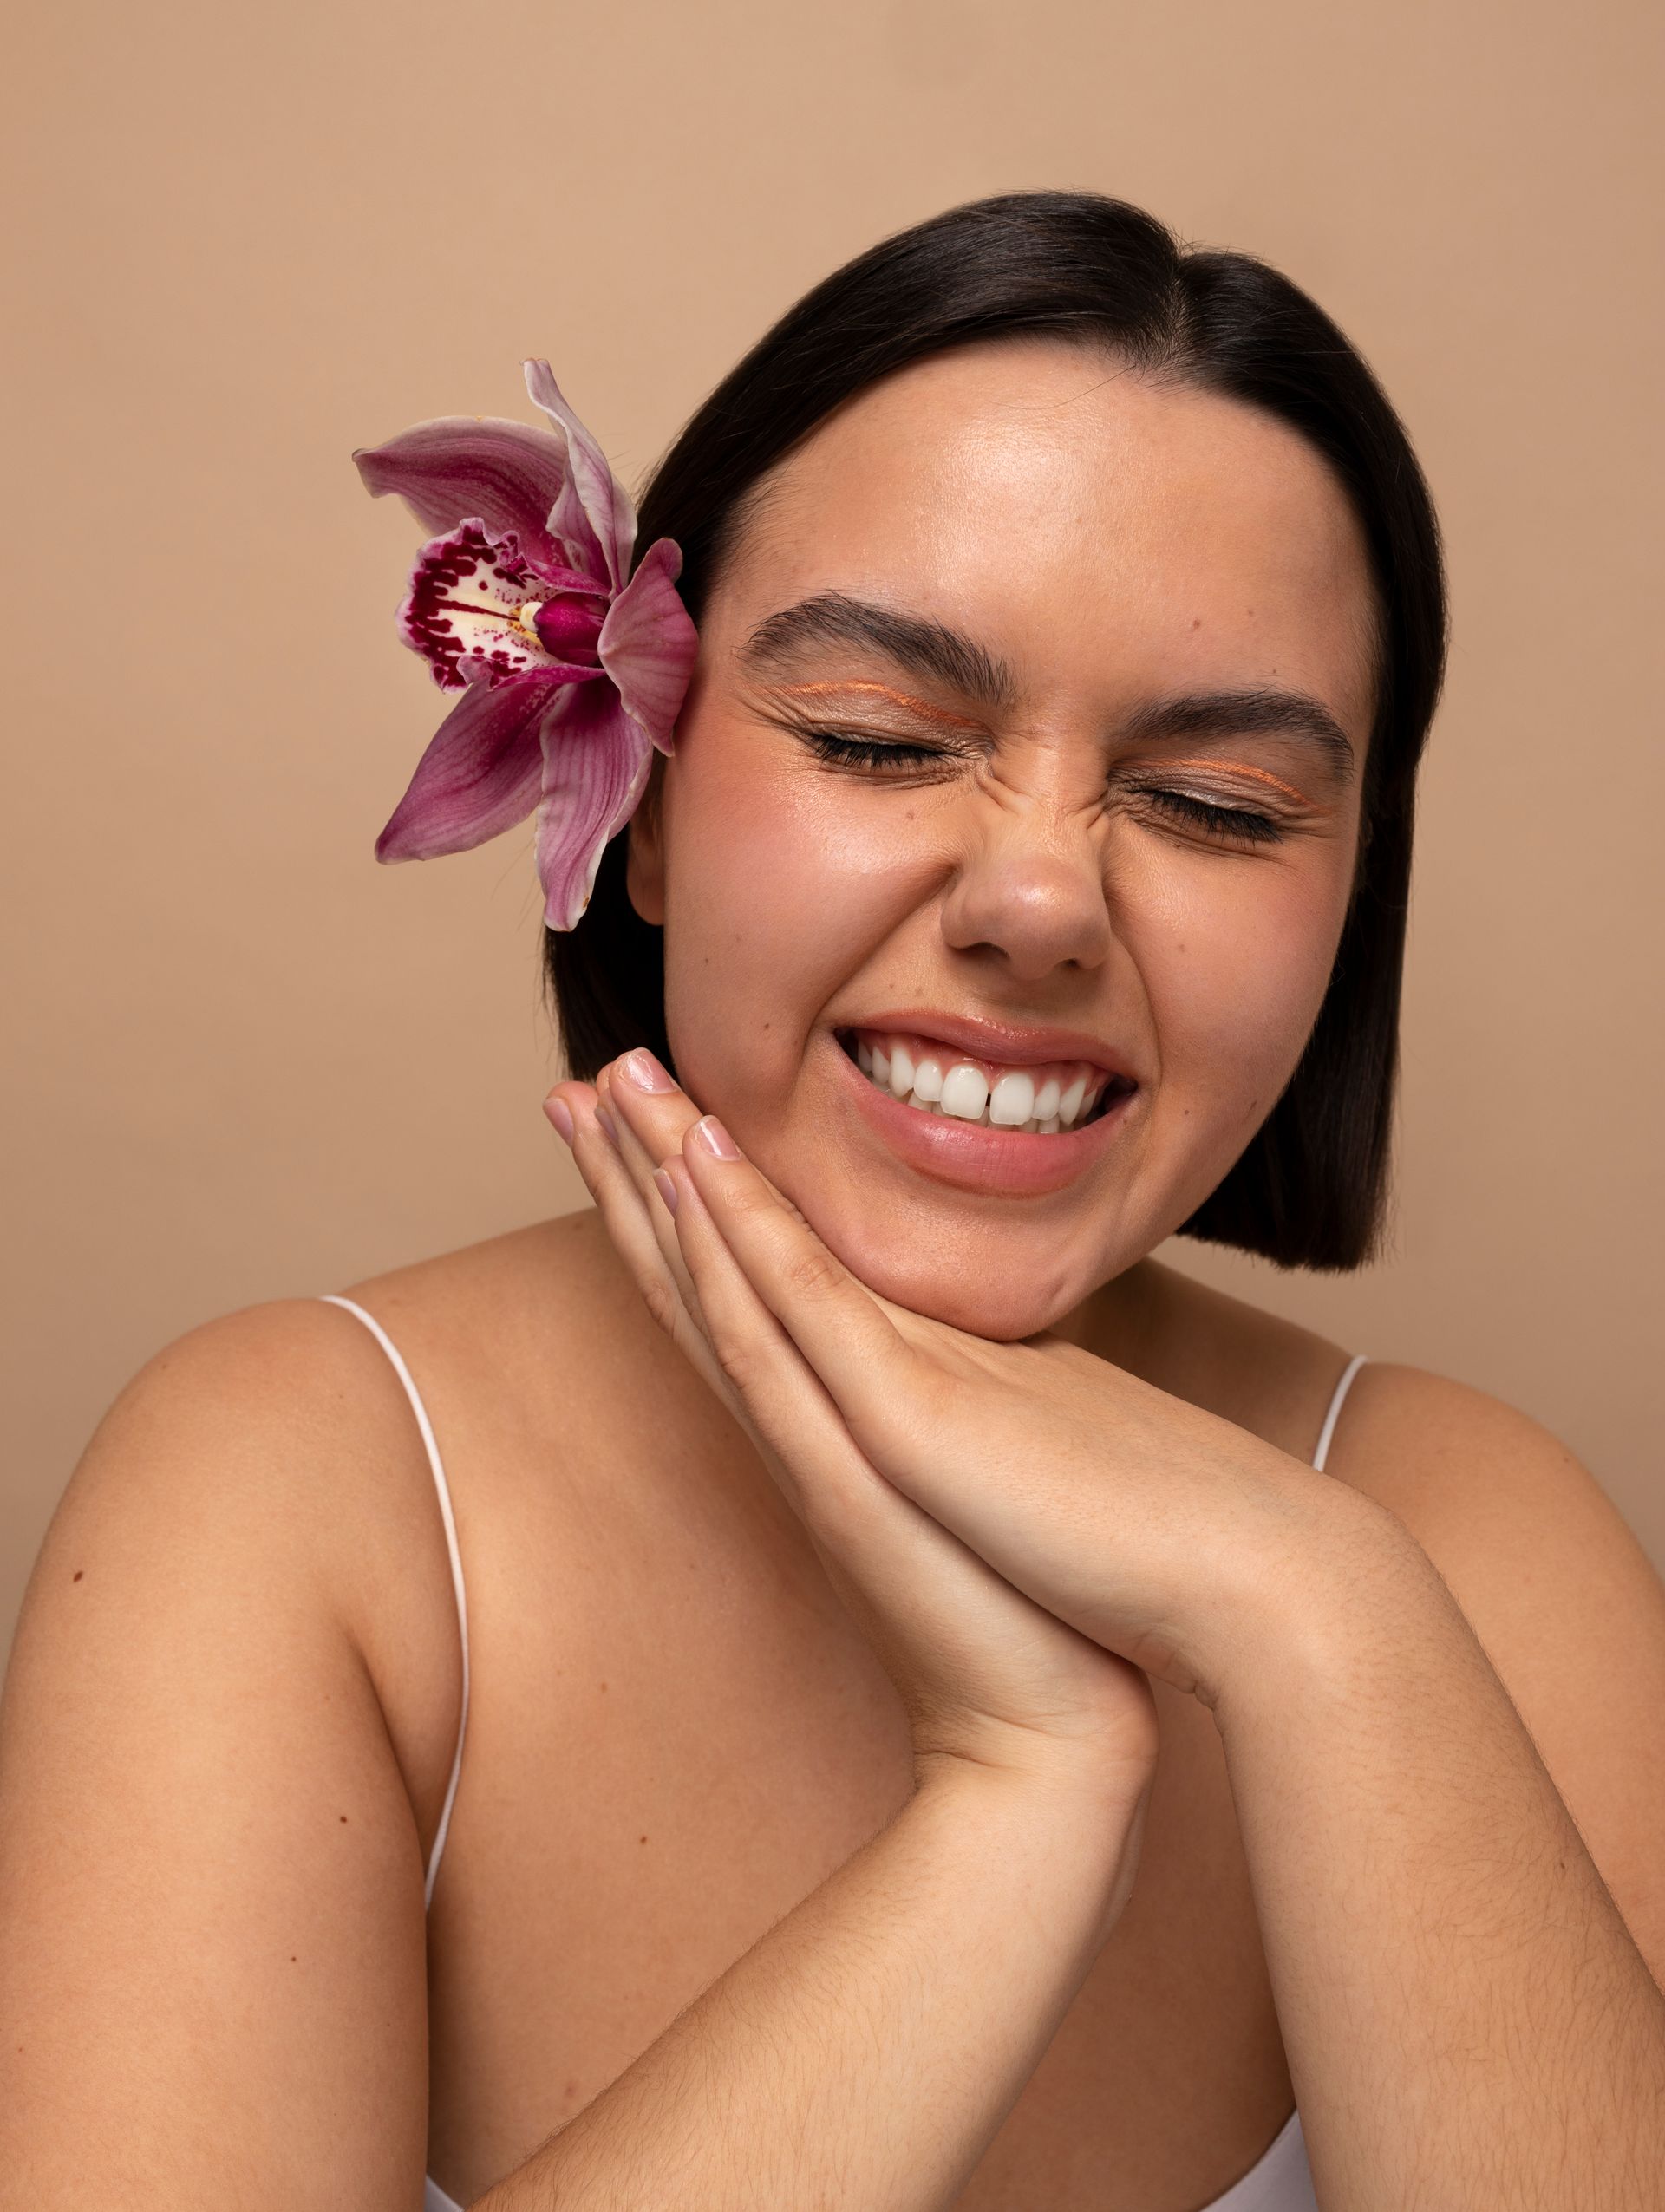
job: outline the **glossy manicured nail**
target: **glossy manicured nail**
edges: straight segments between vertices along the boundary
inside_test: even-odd
[[[643,1047],[628,1053],[618,1064],[618,1073],[636,1087],[650,1093],[663,1094],[676,1088],[674,1080],[652,1053]]]
[[[571,1114],[565,1101],[557,1097],[545,1100],[544,1109],[547,1118],[563,1141],[571,1145],[574,1133],[574,1125]]]
[[[653,1179],[668,1210],[674,1216],[677,1209],[678,1197],[675,1180],[664,1168],[655,1171]]]
[[[606,1106],[598,1104],[596,1109],[596,1118],[612,1144],[617,1147],[618,1140],[617,1127],[612,1117]]]
[[[738,1161],[742,1155],[727,1130],[716,1117],[707,1115],[695,1124],[692,1135],[715,1157],[723,1161]]]

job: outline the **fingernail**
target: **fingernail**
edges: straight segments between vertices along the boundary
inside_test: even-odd
[[[653,1179],[669,1211],[674,1216],[677,1210],[678,1197],[675,1179],[662,1167],[655,1171]]]
[[[618,1142],[617,1126],[609,1111],[604,1106],[597,1105],[596,1111],[597,1119],[616,1147]]]
[[[692,1136],[717,1158],[726,1161],[738,1161],[742,1156],[728,1131],[715,1116],[704,1116],[695,1126]]]
[[[635,1086],[650,1093],[663,1093],[676,1088],[674,1080],[652,1053],[645,1047],[635,1048],[625,1055],[619,1064],[619,1072]]]
[[[570,1145],[573,1140],[574,1128],[573,1119],[565,1101],[558,1098],[545,1100],[544,1107],[546,1116],[560,1138]]]

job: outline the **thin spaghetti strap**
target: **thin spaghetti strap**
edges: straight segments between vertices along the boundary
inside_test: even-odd
[[[1311,1464],[1316,1471],[1323,1471],[1342,1407],[1356,1374],[1368,1361],[1368,1355],[1356,1355],[1349,1362],[1338,1381],[1329,1406]]]
[[[347,1297],[323,1293],[322,1302],[333,1303],[355,1315],[378,1341],[398,1376],[415,1418],[433,1475],[443,1524],[456,1602],[461,1653],[461,1695],[458,1732],[447,1791],[426,1874],[425,1906],[430,1905],[458,1787],[469,1704],[469,1655],[466,1599],[460,1552],[449,1489],[434,1432],[425,1406],[403,1359],[382,1328],[371,1315]]]

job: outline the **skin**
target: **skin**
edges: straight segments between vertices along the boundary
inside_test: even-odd
[[[1361,756],[1369,718],[1369,596],[1352,519],[1322,464],[1272,424],[1068,350],[1028,345],[924,364],[843,410],[783,467],[707,608],[697,681],[656,800],[631,827],[631,895],[668,929],[669,1034],[687,1093],[618,1094],[615,1148],[587,1086],[562,1086],[598,1206],[350,1286],[409,1360],[441,1440],[467,1576],[472,1682],[462,1778],[431,1916],[421,1894],[456,1746],[463,1684],[449,1563],[429,1468],[397,1378],[357,1321],[312,1299],[251,1308],[170,1345],[120,1395],[72,1480],[33,1577],[0,1719],[0,2198],[38,2208],[129,2202],[409,2207],[423,2162],[461,2202],[523,2208],[828,2202],[830,2173],[861,2212],[1169,2212],[1211,2202],[1263,2155],[1299,2091],[1327,2212],[1484,2202],[1564,2171],[1576,2202],[1620,2204],[1614,2157],[1659,2169],[1639,2078],[1657,2049],[1629,1941],[1664,1970],[1665,1595],[1596,1484],[1521,1415],[1440,1379],[1374,1362],[1355,1384],[1329,1460],[1356,1605],[1247,1687],[1224,1646],[1133,1647],[1069,1580],[1106,1550],[1161,1572],[1174,1487],[1251,1471],[1299,1485],[1344,1354],[1147,1256],[1230,1161],[1289,1072],[1321,997],[1355,865],[1356,786],[1306,740],[1229,727],[1135,741],[1135,718],[1182,688],[1288,684],[1321,704]],[[1080,1184],[1030,1198],[952,1190],[885,1157],[837,1093],[836,1025],[901,1003],[1092,1029],[1136,1067],[1136,1103]],[[778,1331],[737,1391],[758,1282],[788,1312],[825,1277],[825,1253],[735,1269],[734,1167],[682,1152],[694,1116],[713,1108],[886,1321],[946,1365],[948,1398],[890,1389],[855,1458]],[[1012,667],[999,712],[871,650],[742,669],[739,647],[765,616],[829,589],[947,621]],[[818,762],[786,723],[826,711],[846,730],[958,747],[950,771],[892,781]],[[1287,837],[1240,850],[1159,812],[1158,787],[1273,813]],[[1477,1906],[1502,1922],[1495,1947],[1453,1946]],[[948,1456],[917,1447],[945,1404],[960,1425]],[[651,1172],[663,1158],[688,1185],[673,1223]],[[1566,2160],[1544,2132],[1585,2115]],[[861,1371],[833,1394],[859,1420]]]
[[[1646,2206],[1665,2155],[1665,1995],[1478,1635],[1430,1558],[1394,1513],[1068,1343],[999,1346],[888,1305],[856,1282],[710,1116],[700,1119],[645,1054],[604,1073],[605,1122],[574,1093],[569,1132],[606,1218],[661,1320],[699,1337],[816,1543],[852,1581],[911,1719],[924,1806],[943,1775],[1009,1778],[1037,1813],[1050,1787],[1051,1828],[1120,1845],[1056,1900],[1103,1902],[1105,1935],[1126,1907],[1157,1761],[1153,1704],[1138,1719],[1126,1682],[1093,1676],[1077,1645],[1139,1661],[1215,1711],[1239,1809],[1320,2202],[1372,2212],[1415,2201]],[[983,2026],[976,2089],[997,2103],[1028,2054],[1011,2048],[1012,1986],[950,1938],[921,1970],[914,1928],[887,1918],[871,1863],[745,1967],[737,1990],[792,2083],[820,2068],[862,2088],[839,2128],[817,2127],[813,2104],[750,2124],[747,2144],[784,2195],[794,2171],[826,2171],[881,2089],[863,2058],[880,2034],[896,2059],[883,2092],[931,2113],[899,2176],[885,2156],[863,2162],[850,2201],[925,2209],[955,2202],[994,2132],[989,2111],[939,2078],[947,2012]],[[550,2180],[650,2111],[676,2065],[674,2040],[557,2145]],[[1049,2034],[1085,1974],[1065,1915],[1037,1945],[1065,1979],[1017,2006],[1017,2020]],[[822,2019],[796,1948],[813,1934],[854,1984],[835,2028]],[[944,1844],[890,1829],[892,1880],[940,1872]],[[844,1953],[878,1926],[911,1970],[861,1974]],[[506,2212],[536,2201],[530,2176],[493,2198]],[[980,1831],[987,1802],[962,1804],[963,1837]],[[732,2049],[711,2012],[688,2030]]]
[[[901,1305],[988,1336],[1055,1327],[1152,1250],[1221,1179],[1290,1076],[1322,999],[1354,875],[1360,786],[1304,737],[1237,730],[1140,743],[1126,734],[1138,710],[1174,695],[1283,685],[1321,701],[1364,759],[1372,709],[1372,596],[1360,529],[1328,468],[1293,433],[1227,400],[1139,377],[1094,353],[1030,344],[975,347],[911,367],[848,406],[778,469],[702,622],[702,656],[654,811],[632,827],[631,897],[646,918],[665,923],[667,1026],[679,1074],[862,1281]],[[1080,1184],[1025,1200],[943,1188],[901,1165],[834,1102],[838,1025],[911,1005],[1087,1030],[1117,1048],[1140,1086],[1117,1144]],[[742,649],[759,622],[792,603],[830,591],[944,623],[1010,666],[1016,695],[1000,713],[849,644],[807,646],[777,669],[749,669]],[[906,773],[825,764],[790,727],[804,721],[936,752]],[[1266,812],[1282,833],[1275,845],[1216,836],[1162,808],[1152,786]]]

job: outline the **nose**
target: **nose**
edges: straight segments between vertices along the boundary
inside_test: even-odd
[[[945,939],[956,951],[996,955],[1016,978],[1037,982],[1061,966],[1094,969],[1107,958],[1113,937],[1104,874],[1103,817],[1096,806],[1085,809],[1034,796],[1008,794],[993,822],[985,819],[943,904],[942,924]]]

